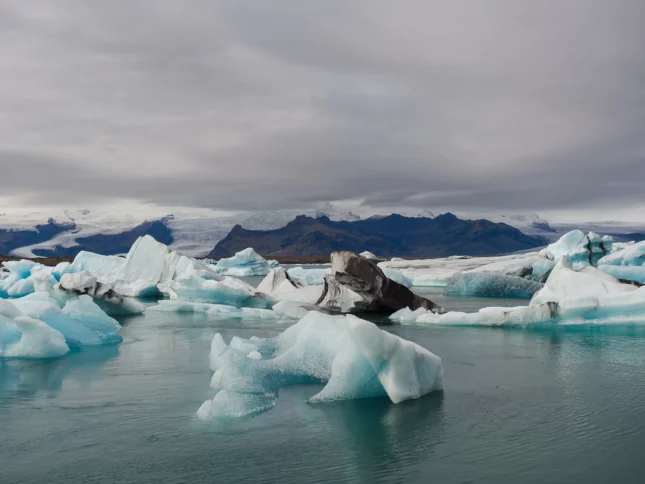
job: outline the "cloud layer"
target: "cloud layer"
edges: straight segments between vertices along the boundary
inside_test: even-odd
[[[640,0],[570,0],[566,2],[502,1],[427,1],[193,0],[179,2],[168,0],[6,0],[0,16],[0,192],[24,203],[44,204],[128,198],[153,203],[237,210],[300,208],[328,200],[356,198],[373,207],[416,206],[430,209],[546,211],[641,204],[645,164],[645,28],[645,4]]]

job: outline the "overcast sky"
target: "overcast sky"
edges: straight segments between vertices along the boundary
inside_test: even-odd
[[[81,205],[129,200],[173,206],[202,207],[224,210],[258,210],[311,207],[324,201],[355,199],[375,208],[414,206],[434,210],[532,211],[541,213],[592,212],[602,209],[604,219],[640,213],[645,204],[645,8],[643,0],[486,1],[276,0],[3,0],[0,9],[0,190],[5,205]]]

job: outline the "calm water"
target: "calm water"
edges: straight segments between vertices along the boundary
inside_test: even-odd
[[[536,331],[466,328],[436,328],[386,327],[392,332],[423,345],[443,358],[445,369],[445,392],[393,406],[386,398],[317,405],[306,405],[305,400],[320,388],[305,386],[283,389],[275,409],[255,417],[227,423],[200,423],[194,411],[209,396],[208,346],[215,330],[223,333],[225,338],[275,335],[285,328],[275,324],[211,323],[202,316],[152,313],[123,321],[124,342],[120,347],[92,349],[53,361],[0,361],[0,483],[54,483],[319,482],[550,483],[645,483],[643,453],[645,441],[645,333],[635,330],[610,331],[572,327],[568,330]],[[452,309],[475,309],[492,301],[435,298]]]

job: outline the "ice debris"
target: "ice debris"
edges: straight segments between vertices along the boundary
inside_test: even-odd
[[[373,324],[353,316],[333,316],[311,311],[296,324],[274,338],[253,338],[246,340],[235,337],[227,346],[219,333],[215,335],[211,346],[210,361],[214,373],[210,386],[218,392],[213,399],[205,401],[196,414],[201,419],[241,417],[269,409],[274,405],[279,391],[283,386],[311,383],[325,383],[325,387],[308,401],[313,403],[340,400],[387,396],[394,403],[416,398],[443,388],[443,369],[441,359],[423,347],[382,330]]]

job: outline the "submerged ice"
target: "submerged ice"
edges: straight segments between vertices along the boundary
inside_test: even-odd
[[[371,323],[352,316],[332,316],[312,311],[277,337],[245,339],[234,337],[227,346],[220,334],[214,335],[210,355],[211,369],[215,372],[210,385],[217,392],[213,399],[205,401],[198,411],[199,418],[205,420],[215,417],[238,417],[265,410],[273,406],[280,388],[289,385],[311,383],[325,383],[324,388],[308,400],[313,403],[338,400],[387,396],[394,403],[416,398],[443,387],[443,368],[440,358],[418,345],[386,332]]]

